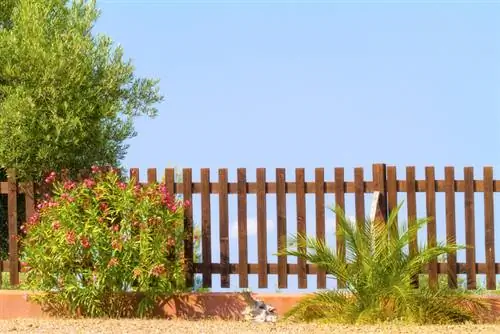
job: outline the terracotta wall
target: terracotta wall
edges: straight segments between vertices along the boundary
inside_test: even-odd
[[[240,293],[200,293],[198,294],[187,294],[164,300],[158,305],[155,314],[160,317],[169,318],[199,319],[204,318],[213,318],[231,320],[237,320],[241,319],[241,313],[247,305]],[[24,291],[4,290],[0,292],[0,319],[19,318],[45,318],[50,316],[43,312],[39,305],[29,300],[29,294]],[[306,295],[304,294],[294,294],[277,293],[273,294],[254,294],[254,298],[262,300],[266,303],[276,307],[279,316],[285,313],[302,298]],[[496,319],[500,319],[500,296],[477,297],[480,298],[486,298],[492,305],[491,317]]]

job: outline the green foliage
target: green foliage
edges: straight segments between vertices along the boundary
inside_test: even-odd
[[[29,219],[23,229],[26,234],[22,240],[22,259],[29,268],[26,277],[26,289],[41,292],[38,301],[62,314],[90,316],[130,316],[133,291],[135,296],[140,295],[140,302],[137,306],[138,315],[151,315],[153,304],[160,296],[186,291],[183,262],[184,236],[183,211],[186,204],[167,193],[163,183],[144,186],[136,185],[132,182],[123,183],[115,171],[98,172],[94,167],[94,176],[79,183],[67,180],[54,183],[54,197],[44,199],[35,215]],[[47,180],[51,183],[55,177],[53,173]]]
[[[303,300],[287,315],[289,319],[308,321],[320,321],[344,323],[373,323],[399,320],[421,324],[436,323],[472,322],[481,320],[479,314],[487,310],[486,304],[460,290],[453,290],[442,284],[435,287],[423,286],[416,288],[411,284],[421,271],[422,266],[441,256],[464,248],[453,244],[439,244],[434,247],[420,247],[417,255],[410,257],[406,249],[421,227],[428,223],[427,219],[418,220],[407,229],[399,228],[396,219],[400,206],[390,214],[387,222],[367,220],[358,224],[348,221],[340,208],[334,209],[340,224],[336,234],[345,241],[345,251],[334,252],[323,241],[300,234],[294,237],[289,248],[283,254],[301,257],[325,270],[330,275],[346,283],[346,290],[322,291]]]
[[[11,19],[13,10],[18,0],[2,0],[0,3],[0,29],[6,29],[11,27],[12,23]]]
[[[107,36],[93,34],[92,29],[99,15],[94,1],[73,0],[2,0],[0,12],[0,46],[0,167],[16,168],[19,178],[40,181],[48,171],[66,168],[72,171],[87,168],[92,164],[117,166],[127,150],[126,140],[136,135],[132,121],[140,115],[155,116],[158,111],[152,106],[163,99],[158,91],[157,80],[138,78],[134,75],[134,68],[129,60],[124,59],[124,51]]]

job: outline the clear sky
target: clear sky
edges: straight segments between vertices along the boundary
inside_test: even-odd
[[[273,181],[276,167],[287,168],[287,178],[293,180],[294,167],[306,167],[306,177],[312,180],[315,167],[325,167],[325,177],[332,179],[333,167],[346,167],[346,179],[353,180],[353,167],[365,167],[370,180],[371,163],[382,162],[399,167],[398,177],[404,178],[404,166],[417,166],[417,178],[423,178],[425,166],[436,165],[436,177],[444,178],[444,166],[454,165],[458,178],[463,178],[463,166],[474,166],[476,178],[482,178],[482,165],[499,165],[500,127],[500,3],[496,1],[290,1],[146,1],[97,0],[103,13],[94,30],[106,33],[125,48],[126,55],[132,59],[139,75],[159,78],[166,100],[159,106],[160,114],[156,119],[139,119],[137,123],[138,136],[133,140],[124,165],[143,169],[175,166],[193,168],[194,180],[199,180],[199,167],[213,168],[211,179],[216,180],[218,167],[228,168],[231,182],[235,180],[237,167],[246,167],[249,179],[255,180],[255,167],[269,167],[268,174]],[[268,216],[272,240],[268,247],[275,250],[275,220],[274,197],[270,198]],[[479,245],[484,241],[481,198],[478,194],[476,237]],[[438,237],[444,237],[444,208],[441,194],[438,198]],[[289,198],[289,232],[294,228],[294,198]],[[314,225],[314,206],[312,197],[308,202],[307,219]],[[463,196],[457,194],[457,216],[463,215]],[[230,221],[236,221],[236,201],[231,199]],[[237,262],[237,245],[231,240],[231,261]],[[459,242],[464,242],[463,222],[458,223]],[[217,223],[217,201],[213,200],[213,223]],[[250,247],[251,261],[256,262],[256,247]],[[484,261],[484,250],[480,247],[477,261]],[[419,215],[425,215],[425,207],[419,202]],[[195,220],[199,218],[199,205],[195,202]],[[214,245],[218,242],[218,230],[214,229]],[[496,225],[496,237],[500,241],[500,226]],[[353,214],[352,202],[349,198],[346,204]],[[218,262],[218,249],[214,247],[214,260]],[[249,208],[249,219],[253,220],[254,210]],[[248,204],[255,207],[255,201],[251,198]],[[500,250],[497,245],[497,263]]]

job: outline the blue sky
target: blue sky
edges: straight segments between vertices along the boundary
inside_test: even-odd
[[[165,101],[159,106],[160,114],[156,119],[139,118],[136,125],[139,136],[130,141],[131,148],[124,162],[127,167],[147,168],[176,166],[193,168],[194,180],[199,180],[199,168],[212,167],[211,179],[216,180],[218,167],[228,168],[230,180],[235,181],[237,167],[246,167],[249,179],[255,180],[255,167],[267,167],[269,178],[273,181],[276,167],[287,168],[287,179],[293,180],[295,167],[306,167],[306,178],[312,180],[315,167],[324,167],[326,179],[333,179],[333,167],[346,167],[346,179],[352,180],[354,167],[365,167],[367,179],[371,179],[371,163],[382,162],[399,167],[398,177],[404,178],[404,166],[416,165],[418,178],[423,178],[425,165],[435,165],[437,178],[444,178],[444,166],[454,165],[458,178],[463,178],[463,166],[474,166],[476,178],[482,178],[482,166],[499,164],[500,124],[500,3],[493,1],[351,1],[144,1],[97,0],[103,13],[94,30],[106,33],[122,46],[137,68],[137,75],[160,78]],[[479,246],[484,239],[482,224],[482,196],[476,196],[476,236]],[[438,195],[438,237],[444,237],[444,216],[443,195]],[[289,232],[294,230],[294,198],[288,198]],[[275,225],[274,197],[269,196],[268,217],[270,226]],[[314,197],[308,200],[307,219],[314,225]],[[236,199],[230,199],[230,221],[236,221]],[[463,195],[457,195],[457,217],[463,216]],[[249,220],[255,217],[255,199],[249,198]],[[419,195],[419,215],[425,216],[424,195]],[[231,241],[231,260],[237,262],[237,245]],[[275,229],[270,228],[270,252],[275,248]],[[462,222],[458,223],[459,242],[465,242]],[[217,200],[213,198],[213,223],[217,223]],[[480,247],[477,254],[478,261],[484,261],[484,250]],[[249,247],[251,261],[256,261],[255,247]],[[353,200],[348,196],[347,211],[353,210]],[[195,197],[195,219],[199,218],[199,207]],[[214,229],[214,244],[218,243],[218,230]],[[496,225],[496,236],[500,241],[500,226]],[[218,262],[217,248],[213,248],[214,260]],[[270,290],[274,289],[274,278],[270,278]],[[233,288],[239,288],[235,276]],[[311,277],[311,289],[316,281]]]

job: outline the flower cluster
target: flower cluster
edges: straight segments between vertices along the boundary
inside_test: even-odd
[[[27,283],[30,288],[41,291],[59,290],[66,295],[68,303],[76,303],[80,300],[89,300],[80,296],[88,296],[88,289],[92,289],[92,294],[96,299],[92,307],[88,305],[74,305],[84,310],[99,310],[100,304],[97,298],[113,291],[140,291],[151,297],[168,287],[174,290],[165,292],[184,291],[183,242],[185,236],[183,220],[185,208],[190,205],[189,201],[184,201],[169,193],[165,184],[132,184],[121,178],[117,169],[92,166],[91,175],[79,182],[58,176],[54,172],[49,174],[46,181],[51,185],[51,194],[46,194],[39,204],[34,215],[21,227],[25,235],[22,241],[22,258],[31,267],[27,273]],[[155,250],[145,256],[143,250]],[[46,282],[56,282],[50,287]]]

